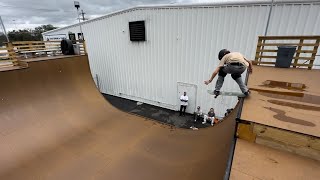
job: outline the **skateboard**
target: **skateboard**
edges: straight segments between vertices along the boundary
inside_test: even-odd
[[[233,96],[242,97],[246,97],[245,94],[238,92],[232,92],[220,91],[219,95],[217,95],[215,95],[213,90],[208,90],[207,92],[210,94],[215,96],[216,99],[220,94],[222,96]]]

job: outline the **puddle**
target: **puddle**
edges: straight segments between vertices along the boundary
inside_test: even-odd
[[[279,105],[282,106],[292,107],[292,108],[305,110],[316,111],[320,111],[320,107],[316,106],[313,106],[301,104],[288,102],[284,101],[274,100],[266,100],[269,102],[273,104]]]
[[[308,103],[318,105],[320,105],[320,96],[306,94],[298,92],[285,92],[269,90],[265,90],[253,88],[250,88],[251,91],[256,91],[261,95],[267,97],[278,99],[286,100],[290,100],[300,102]]]
[[[274,112],[278,114],[272,116],[276,119],[280,121],[296,124],[305,126],[309,126],[314,127],[315,125],[316,124],[307,121],[291,117],[287,116],[285,111],[277,109],[270,107],[264,107],[264,108]]]
[[[306,87],[306,85],[301,83],[296,83],[286,82],[278,81],[268,80],[262,83],[264,85],[260,85],[260,86],[272,88],[277,88],[275,87],[279,88],[291,90],[298,91],[304,91],[304,90]]]

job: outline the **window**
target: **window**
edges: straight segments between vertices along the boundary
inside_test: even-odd
[[[131,41],[146,41],[145,34],[145,22],[143,21],[135,21],[133,22],[129,22],[129,26],[130,38]]]

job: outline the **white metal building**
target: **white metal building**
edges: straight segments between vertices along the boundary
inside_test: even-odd
[[[270,2],[255,1],[236,3],[230,2],[226,3],[185,5],[140,6],[113,13],[81,23],[84,36],[86,40],[92,75],[99,78],[100,92],[175,110],[179,109],[179,96],[186,90],[190,99],[187,111],[192,112],[198,104],[206,111],[211,107],[215,108],[217,115],[222,116],[227,108],[233,108],[238,99],[234,97],[219,97],[215,99],[207,93],[208,89],[214,89],[214,82],[207,87],[203,82],[208,79],[218,63],[217,56],[220,49],[225,48],[240,52],[250,59],[254,58],[258,36],[265,34],[270,8]],[[320,35],[320,1],[290,1],[275,1],[270,18],[267,35]],[[145,21],[146,42],[130,42],[129,25],[131,21]],[[43,34],[44,38],[51,36],[72,33],[80,33],[79,24],[73,25],[50,31]],[[222,90],[241,92],[237,84],[228,75]],[[319,56],[314,64],[320,64]]]

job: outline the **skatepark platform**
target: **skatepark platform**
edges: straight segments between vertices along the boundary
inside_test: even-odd
[[[238,139],[236,145],[232,168],[231,179],[319,179],[320,165],[320,88],[319,80],[320,70],[313,70],[289,68],[287,69],[262,66],[254,66],[254,72],[249,78],[248,83],[251,93],[250,97],[244,99],[241,114],[237,121],[237,126],[236,135]]]
[[[272,180],[270,179],[279,180],[315,180],[319,179],[320,175],[320,166],[318,161],[294,154],[279,150],[255,143],[251,143],[242,139],[238,139],[236,145],[232,166],[230,180]]]
[[[232,139],[234,134],[235,120],[239,106],[220,123],[213,127],[204,128],[198,131],[178,128],[159,123],[118,110],[107,102],[97,89],[91,76],[87,56],[68,56],[56,58],[48,58],[33,60],[28,60],[28,68],[12,70],[5,70],[0,72],[0,118],[0,179],[11,180],[56,179],[85,179],[108,179],[112,180],[125,179],[135,180],[148,179],[182,179],[186,180],[191,179],[223,179],[227,165]]]
[[[226,172],[237,118],[238,123],[236,130],[238,139],[236,143],[231,172],[231,179],[318,179],[320,170],[319,155],[318,122],[319,116],[317,96],[320,95],[316,79],[320,76],[318,70],[284,69],[256,66],[249,80],[249,86],[252,92],[250,97],[244,100],[243,107],[241,103],[220,123],[213,127],[203,128],[197,131],[175,127],[154,121],[148,118],[127,113],[116,108],[106,101],[97,89],[91,76],[87,56],[62,56],[24,60],[29,65],[22,68],[8,68],[0,70],[0,179],[10,180],[57,179],[116,179],[140,180],[145,179],[202,179],[224,179]]]

